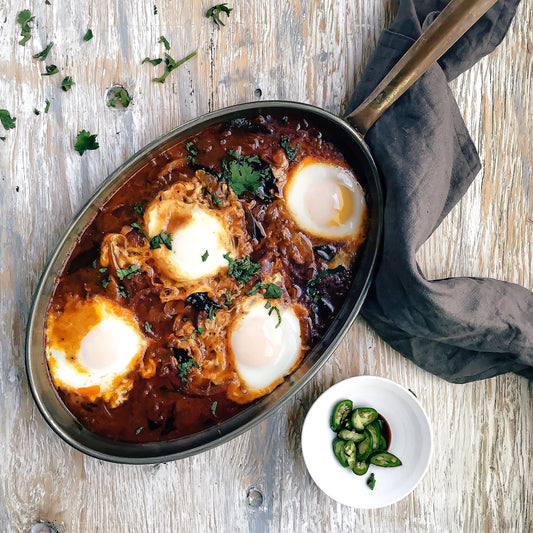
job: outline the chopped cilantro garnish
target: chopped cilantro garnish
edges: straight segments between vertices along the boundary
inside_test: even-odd
[[[142,216],[144,212],[144,207],[142,204],[136,203],[135,203],[133,207],[133,208],[138,214]]]
[[[224,24],[220,18],[220,14],[225,13],[228,18],[233,8],[228,8],[226,3],[222,3],[224,4],[219,4],[215,5],[208,9],[205,16],[208,18],[212,18],[213,21],[217,27],[224,26]]]
[[[262,269],[258,263],[253,262],[250,257],[240,258],[233,260],[227,252],[224,257],[229,263],[227,275],[234,278],[238,282],[243,284],[248,282],[251,276],[252,276]]]
[[[118,285],[117,290],[118,288],[118,293],[122,298],[126,298],[130,297],[130,294],[128,290],[122,285]]]
[[[205,332],[205,328],[200,327],[199,326],[196,330],[197,333],[201,335],[202,334]]]
[[[74,145],[75,150],[79,152],[81,157],[85,151],[90,150],[94,150],[99,148],[99,144],[96,140],[97,134],[92,134],[85,130],[81,130],[77,136],[75,146]]]
[[[148,234],[143,227],[136,222],[135,222],[131,224],[131,227],[137,229],[142,232],[145,237],[149,242],[150,240],[150,238]]]
[[[88,29],[86,33],[83,37],[83,41],[88,41],[92,39],[93,37],[93,33],[91,29]]]
[[[222,201],[214,192],[210,192],[211,199],[217,208],[220,208]]]
[[[46,66],[45,71],[44,73],[41,73],[41,76],[48,76],[53,75],[59,73],[59,70],[57,66],[53,64]]]
[[[137,428],[135,432],[136,435],[140,434],[141,432],[144,428],[145,427],[141,426]]]
[[[35,108],[34,110],[34,114],[38,116],[39,114],[40,116],[40,112],[39,110]]]
[[[161,233],[157,235],[150,240],[150,249],[159,249],[163,243],[169,250],[172,250],[172,237],[170,233],[165,232],[161,232]]]
[[[145,332],[148,332],[152,330],[152,325],[147,321],[145,321],[144,326]]]
[[[276,299],[281,297],[282,291],[280,287],[275,284],[269,283],[264,285],[259,279],[250,290],[245,293],[248,297],[254,295],[260,291],[260,290],[265,289],[265,293],[262,295],[266,299]]]
[[[265,309],[269,310],[268,314],[269,316],[274,312],[276,312],[278,320],[277,324],[276,325],[276,329],[281,323],[281,315],[279,310],[276,306],[272,305],[270,301],[265,302]]]
[[[110,277],[109,275],[104,278],[105,279],[101,282],[101,286],[105,289],[108,285],[110,281]]]
[[[51,5],[51,2],[49,0],[45,0],[45,5]]]
[[[165,53],[165,61],[166,69],[162,76],[158,78],[154,78],[153,81],[161,83],[164,83],[168,75],[175,69],[196,55],[197,51],[195,51],[190,54],[179,61],[175,61],[169,54]]]
[[[112,92],[112,96],[107,105],[111,107],[115,108],[118,102],[120,102],[124,108],[128,107],[132,99],[124,88],[114,88]]]
[[[100,273],[104,273],[107,272],[107,268],[105,267],[101,267],[99,270]],[[96,261],[94,262],[95,264],[94,268],[96,268]]]
[[[45,103],[45,108],[44,112],[47,113],[48,113],[50,105],[49,99],[48,101],[46,98]]]
[[[345,270],[345,268],[343,265],[339,265],[335,268],[331,269],[326,269],[321,272],[316,276],[308,282],[307,289],[308,294],[315,302],[318,301],[318,296],[319,284],[322,278],[327,275],[339,273]]]
[[[162,43],[167,51],[170,50],[170,44],[167,39],[163,36],[160,36],[158,43]]]
[[[4,142],[6,139],[6,137],[4,136],[0,136],[0,140]]]
[[[196,157],[198,156],[199,152],[198,150],[192,141],[186,143],[185,147],[188,152],[188,155],[186,156],[190,161],[193,165],[196,161]]]
[[[141,64],[148,62],[155,66],[159,65],[163,60],[161,58],[151,59],[149,57],[145,57],[147,58],[144,58]]]
[[[189,295],[185,300],[188,305],[190,305],[199,311],[204,311],[209,314],[207,320],[212,320],[214,317],[217,310],[222,307],[214,301],[209,297],[207,292],[196,292]]]
[[[97,261],[95,258],[91,264],[92,268],[95,269],[96,269],[97,265]]]
[[[187,373],[188,375],[190,371],[193,366],[197,368],[199,368],[199,366],[197,362],[193,359],[189,357],[190,358],[186,361],[181,363],[178,363],[179,376],[184,382],[188,382]]]
[[[74,83],[72,79],[72,77],[68,76],[64,78],[61,84],[61,89],[66,92],[71,89],[71,88]]]
[[[43,51],[32,56],[34,58],[43,61],[45,60],[52,47],[54,43],[52,42],[48,44]]]
[[[134,275],[143,273],[139,265],[135,264],[128,267],[130,268],[124,269],[117,269],[115,270],[116,274],[119,279],[119,280],[123,280],[125,278],[131,280]]]
[[[228,307],[231,305],[232,301],[232,293],[228,288],[225,293],[224,300],[224,304],[227,308]]]
[[[218,403],[216,400],[212,402],[211,407],[211,412],[213,416],[215,416]]]
[[[31,38],[31,31],[30,22],[34,21],[35,17],[31,15],[30,10],[24,10],[19,13],[17,17],[17,21],[21,26],[21,34],[22,38],[19,42],[20,45],[25,46],[26,42]]]
[[[196,334],[202,335],[205,331],[205,328],[198,327],[198,328],[193,331],[189,336],[179,339],[180,341],[184,341],[189,340],[196,337]]]
[[[290,162],[294,160],[299,149],[299,144],[298,142],[294,148],[290,147],[290,143],[288,137],[281,135],[279,144],[284,150]]]
[[[158,12],[156,4],[154,4],[153,9],[153,14],[156,15],[157,15]]]
[[[227,153],[235,159],[222,159],[222,181],[227,183],[232,188],[236,195],[240,195],[246,191],[253,193],[261,199],[267,202],[271,201],[271,192],[277,192],[275,180],[271,167],[257,155],[240,155],[231,149]]]
[[[202,260],[202,262],[205,262],[207,259],[209,255],[208,250],[206,250],[204,254],[201,256]]]
[[[5,109],[0,109],[0,121],[2,124],[5,130],[14,129],[15,125],[16,117],[11,117],[9,112]]]

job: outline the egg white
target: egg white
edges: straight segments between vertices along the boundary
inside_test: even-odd
[[[324,238],[329,240],[355,238],[360,230],[362,225],[366,205],[363,189],[356,179],[352,172],[345,168],[333,164],[316,161],[312,158],[305,158],[289,176],[284,189],[285,202],[293,218],[300,228],[313,236]]]
[[[281,321],[278,327],[278,317],[276,312],[269,313],[265,306],[266,301],[262,298],[248,298],[230,332],[229,344],[233,355],[234,365],[241,381],[249,391],[258,391],[269,387],[278,382],[291,371],[299,359],[301,352],[301,333],[299,320],[291,308],[279,308]]]
[[[93,401],[97,398],[102,398],[116,406],[124,401],[133,383],[127,376],[136,366],[147,346],[147,342],[142,334],[135,318],[131,312],[104,298],[96,297],[85,302],[79,302],[67,308],[64,314],[57,317],[47,328],[47,347],[46,352],[52,379],[57,387],[89,397]],[[99,317],[84,325],[83,316]],[[59,323],[59,328],[53,327]],[[60,330],[62,337],[58,338]]]

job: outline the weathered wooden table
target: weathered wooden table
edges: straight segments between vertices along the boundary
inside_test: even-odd
[[[206,453],[179,462],[139,467],[110,464],[83,455],[63,443],[40,417],[31,397],[24,371],[24,333],[33,290],[49,253],[71,218],[110,172],[146,143],[187,120],[211,110],[246,101],[279,98],[306,101],[341,114],[383,28],[389,24],[397,7],[388,0],[265,0],[258,2],[235,0],[225,26],[218,28],[204,16],[209,1],[163,0],[127,0],[82,2],[33,0],[27,3],[0,1],[0,106],[16,117],[16,128],[0,134],[6,138],[0,145],[0,532],[46,530],[45,523],[61,532],[354,531],[379,532],[533,532],[533,386],[512,374],[464,386],[449,384],[421,370],[386,346],[360,318],[327,364],[307,387],[284,408],[239,438]],[[431,278],[461,275],[492,276],[533,288],[533,197],[531,190],[533,127],[533,3],[524,0],[502,46],[451,85],[483,160],[483,170],[466,195],[418,254],[422,270]],[[321,392],[340,379],[359,374],[384,375],[414,390],[434,423],[435,453],[427,476],[410,496],[390,507],[372,511],[354,510],[333,502],[317,488],[306,471],[300,450],[300,431],[307,409]],[[146,56],[159,57],[165,52],[159,36],[169,39],[171,56],[178,59],[197,49],[197,56],[171,73],[164,85],[150,81],[157,69],[141,62]],[[118,83],[130,90],[134,100],[126,110],[106,106],[107,90]],[[98,134],[100,148],[81,157],[73,148],[76,135],[82,128]],[[28,7],[35,16],[31,39],[22,48],[17,14]],[[31,58],[53,40],[53,46],[45,63]],[[41,76],[48,64],[58,65],[59,75]],[[66,75],[75,83],[66,93],[59,86]],[[82,40],[89,27],[94,39]]]

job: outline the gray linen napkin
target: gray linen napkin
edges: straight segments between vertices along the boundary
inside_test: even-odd
[[[377,121],[366,137],[382,175],[385,193],[384,230],[383,251],[372,288],[362,311],[366,320],[388,344],[423,368],[450,381],[461,383],[514,371],[533,379],[533,293],[517,285],[492,279],[473,278],[425,279],[416,262],[415,254],[465,192],[480,169],[479,158],[447,83],[495,48],[503,38],[520,0],[500,0],[462,39]],[[400,0],[398,15],[392,27],[382,34],[375,53],[350,102],[348,113],[358,105],[447,3],[439,0]]]

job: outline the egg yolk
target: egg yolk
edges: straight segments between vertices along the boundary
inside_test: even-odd
[[[310,186],[305,195],[305,205],[309,216],[313,218],[316,224],[323,226],[338,226],[345,223],[352,215],[353,209],[353,203],[351,191],[343,184],[335,181],[322,180]]]

